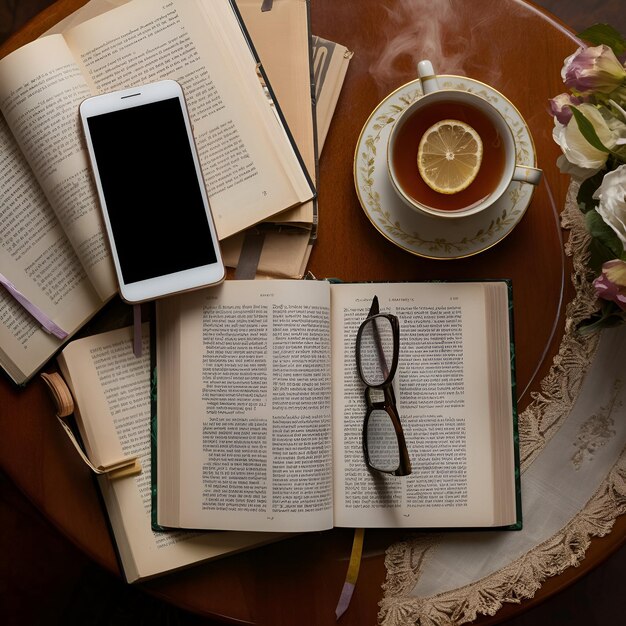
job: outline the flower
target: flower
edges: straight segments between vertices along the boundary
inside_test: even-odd
[[[624,246],[626,246],[626,164],[621,166],[605,175],[599,187],[593,194],[593,198],[599,200],[598,205],[596,209],[606,223],[616,234]]]
[[[605,166],[609,155],[607,151],[600,150],[590,143],[583,134],[576,119],[572,116],[567,125],[562,125],[556,118],[552,137],[561,148],[568,162],[578,167],[588,171],[588,175],[592,175]],[[583,103],[578,105],[577,109],[591,125],[601,143],[608,149],[614,148],[619,137],[616,132],[610,129],[600,110],[592,104]]]
[[[583,102],[583,98],[572,94],[564,93],[557,96],[549,101],[552,114],[560,124],[567,125],[572,117],[571,105],[577,105]]]
[[[585,222],[589,234],[588,267],[598,300],[596,312],[579,326],[582,333],[626,321],[626,68],[620,61],[626,51],[626,39],[609,25],[595,25],[578,35],[591,45],[581,47],[565,59],[561,76],[568,91],[549,100],[551,114],[554,119],[553,137],[563,153],[556,162],[560,170],[580,182],[577,198],[578,205],[585,216]]]
[[[598,296],[607,301],[613,302],[619,306],[622,311],[626,311],[626,262],[617,259],[603,263],[601,275],[592,282]]]
[[[566,58],[561,74],[564,83],[571,89],[581,94],[593,93],[609,94],[625,83],[626,79],[626,71],[624,67],[619,61],[611,48],[604,44],[592,47],[581,47],[573,54]]]

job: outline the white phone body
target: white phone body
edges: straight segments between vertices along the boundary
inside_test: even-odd
[[[225,278],[225,271],[182,89],[176,81],[165,80],[139,87],[87,98],[80,104],[80,115],[122,299],[131,303],[146,301],[179,292],[217,284]]]

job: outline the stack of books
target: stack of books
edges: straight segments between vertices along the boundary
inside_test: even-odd
[[[258,0],[175,0],[171,2],[92,0],[39,39],[0,60],[0,197],[3,206],[0,289],[0,364],[16,383],[25,384],[117,291],[79,127],[76,108],[86,96],[165,78],[176,78],[185,90],[200,154],[208,161],[217,150],[229,151],[215,139],[215,130],[226,123],[233,125],[255,162],[257,174],[246,188],[209,193],[226,263],[253,277],[302,278],[316,234],[318,216],[315,190],[317,162],[352,54],[344,46],[311,36],[309,1],[276,0],[267,11]],[[126,355],[128,329],[71,343],[58,360],[75,396],[77,421],[87,453],[95,468],[110,468],[112,456],[123,459],[131,455],[142,472],[106,472],[99,478],[126,579],[131,582],[281,538],[282,533],[160,532],[152,528],[150,493],[150,348],[146,333],[143,357],[129,360],[115,378],[118,390],[106,389],[108,360],[89,361],[90,381],[77,378],[72,357],[93,341],[106,351],[120,339],[120,350]],[[271,201],[259,202],[259,190],[270,182]],[[254,112],[257,108],[270,108],[272,123]],[[239,36],[223,40],[223,32],[239,32]],[[50,325],[62,332],[56,335],[49,332]]]
[[[325,280],[228,280],[220,286],[158,300],[153,338],[144,326],[142,357],[134,357],[130,327],[73,341],[59,355],[60,369],[76,400],[78,426],[93,466],[118,468],[120,459],[138,460],[144,470],[138,475],[99,479],[125,575],[130,582],[300,533],[343,527],[452,528],[521,528],[511,325],[509,316],[510,294],[508,282],[331,284]],[[363,459],[362,434],[366,406],[356,370],[354,345],[359,324],[367,317],[374,294],[383,310],[394,310],[400,319],[400,354],[398,405],[414,473],[402,478],[370,472]]]
[[[46,35],[0,60],[0,199],[2,203],[2,237],[0,249],[0,355],[0,364],[17,384],[25,382],[118,291],[77,116],[77,105],[88,95],[166,78],[178,79],[185,91],[206,181],[219,180],[221,171],[229,172],[229,143],[220,138],[220,129],[232,127],[249,155],[254,174],[227,189],[209,184],[209,197],[227,266],[241,267],[244,274],[298,278],[303,275],[316,231],[317,211],[315,187],[318,149],[312,79],[313,65],[308,2],[281,0],[274,3],[271,11],[262,11],[257,0],[173,2],[165,7],[145,0],[134,0],[117,7],[109,0],[93,0]],[[350,58],[344,47],[327,45],[324,61],[322,106],[317,109],[325,130]],[[234,33],[226,42],[222,32]]]

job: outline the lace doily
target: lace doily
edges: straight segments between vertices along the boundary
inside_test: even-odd
[[[561,217],[562,226],[570,231],[566,252],[573,260],[573,281],[577,293],[566,309],[566,326],[559,350],[539,391],[533,394],[530,404],[519,416],[520,450],[523,489],[526,478],[532,491],[535,471],[544,462],[540,455],[561,430],[570,430],[567,441],[572,440],[571,449],[561,445],[568,457],[560,464],[567,465],[570,472],[580,471],[590,459],[612,442],[613,449],[605,454],[606,468],[590,492],[590,496],[554,533],[533,545],[517,556],[506,558],[506,553],[516,553],[508,544],[524,544],[514,533],[490,533],[488,537],[468,534],[436,535],[419,534],[389,547],[386,556],[387,578],[383,586],[384,595],[378,620],[385,626],[437,626],[468,623],[480,614],[493,615],[506,602],[519,602],[534,595],[545,579],[581,562],[592,537],[606,535],[611,529],[617,516],[626,511],[626,452],[623,447],[626,436],[626,426],[616,438],[616,427],[626,419],[613,420],[613,414],[621,405],[622,382],[616,378],[606,393],[608,400],[598,408],[579,407],[575,425],[566,424],[597,354],[601,335],[596,333],[584,336],[576,332],[576,325],[595,310],[595,296],[587,266],[586,252],[588,237],[583,217],[576,204],[577,184],[571,183]],[[445,589],[446,564],[457,558],[454,569],[463,569],[463,558],[468,563],[491,551],[502,552],[502,564],[493,571],[455,588]],[[527,513],[537,518],[541,513],[524,507],[525,528]],[[555,457],[550,448],[543,457]],[[594,382],[603,378],[595,372]],[[432,565],[436,553],[439,564]],[[427,593],[438,588],[444,591]]]

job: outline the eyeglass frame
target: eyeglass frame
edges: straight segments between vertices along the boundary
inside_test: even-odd
[[[411,474],[412,469],[403,429],[397,409],[394,389],[392,384],[397,368],[399,357],[399,321],[396,315],[385,313],[376,313],[367,317],[361,324],[358,330],[356,339],[355,354],[358,374],[361,380],[366,386],[364,393],[367,409],[363,424],[362,435],[362,444],[366,465],[371,469],[379,472],[396,476],[405,476]],[[360,353],[361,338],[366,325],[376,318],[384,318],[389,320],[392,329],[394,344],[391,366],[384,381],[376,386],[368,383],[362,371]],[[367,429],[370,416],[374,410],[384,410],[390,418],[395,432],[398,445],[399,457],[399,466],[394,470],[384,470],[373,465],[370,459],[368,445]],[[384,401],[373,402],[370,394],[372,389],[383,391]],[[378,301],[375,295],[371,310],[377,307]]]

